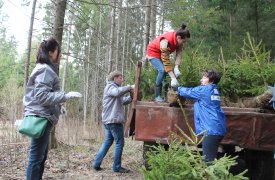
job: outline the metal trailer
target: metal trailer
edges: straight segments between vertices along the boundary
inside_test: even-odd
[[[245,162],[245,166],[248,170],[248,177],[253,180],[275,180],[274,152],[275,144],[275,111],[252,108],[223,107],[226,115],[227,133],[220,144],[221,153],[225,153],[233,156],[238,155],[239,159]],[[188,134],[188,129],[185,122],[183,113],[179,107],[169,107],[169,103],[158,103],[138,100],[138,87],[141,68],[141,63],[138,62],[135,80],[135,86],[133,100],[128,118],[125,127],[125,137],[133,136],[135,140],[143,141],[144,145],[159,142],[166,145],[169,136],[172,132],[181,134],[175,125],[179,126],[183,130]],[[183,106],[190,124],[194,129],[193,116],[193,106]]]

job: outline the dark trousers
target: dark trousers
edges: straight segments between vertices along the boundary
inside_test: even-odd
[[[52,125],[49,121],[44,132],[43,136],[37,139],[34,139],[34,137],[31,141],[29,157],[27,168],[26,177],[27,180],[41,180],[43,175],[44,169],[44,165],[47,158],[48,150],[49,139],[52,127]]]
[[[209,136],[205,136],[204,140],[202,141],[202,145],[204,160],[206,162],[210,162],[214,160],[217,157],[218,149],[219,144],[223,137],[224,136],[216,135],[207,135]]]

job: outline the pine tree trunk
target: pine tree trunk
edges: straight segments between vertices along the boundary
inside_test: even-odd
[[[157,12],[156,4],[156,0],[151,0],[151,10],[150,25],[150,37],[149,41],[151,41],[155,38],[156,34],[156,10]]]
[[[128,15],[128,0],[126,5],[125,12],[126,10],[125,15],[125,21],[123,33],[123,40],[122,55],[122,72],[124,75],[125,71],[125,66],[126,68],[125,63],[126,65],[125,60],[125,55],[126,57],[125,53],[127,44],[126,43],[126,38],[128,33],[127,32]]]
[[[116,43],[116,48],[115,46],[116,50],[115,57],[116,66],[116,70],[117,70],[121,71],[122,67],[121,68],[120,58],[121,60],[120,56],[120,52],[119,54],[120,50],[120,29],[121,19],[120,21],[121,17],[121,14],[122,0],[119,0],[118,5],[118,11],[117,24],[117,28],[116,32],[117,30]]]
[[[30,22],[29,31],[28,39],[27,52],[27,57],[25,63],[25,67],[24,84],[24,92],[26,87],[28,81],[29,75],[29,68],[30,60],[31,48],[32,34],[33,30],[34,18],[35,13],[36,5],[37,0],[33,0],[32,10]]]
[[[115,26],[115,22],[116,6],[116,0],[112,0],[112,3],[113,7],[112,5],[111,18],[111,24],[110,35],[109,52],[108,69],[108,73],[110,73],[113,69],[113,55],[114,45],[113,47],[114,41]]]
[[[101,36],[102,32],[102,11],[100,7],[99,12],[99,25],[97,33],[97,41],[96,50],[97,48],[96,55],[96,60],[95,65],[96,63],[95,69],[95,73],[93,82],[94,86],[92,86],[92,95],[91,114],[91,119],[96,122],[99,122],[99,119],[100,117],[97,109],[99,100],[98,96],[99,92],[100,85],[99,78],[103,75],[100,68],[104,68],[103,66],[99,66],[101,63],[100,57],[102,56],[101,53],[101,40],[99,37]],[[102,3],[102,0],[99,2]]]
[[[151,0],[146,0],[146,6],[145,21],[145,29],[143,43],[143,53],[145,56],[146,52],[146,49],[148,44],[149,44],[150,28],[150,24],[151,8]]]
[[[63,30],[64,20],[66,8],[67,1],[65,0],[59,0],[54,2],[56,3],[55,10],[55,16],[53,28],[53,36],[59,43],[61,47],[62,44],[62,40]],[[57,140],[55,136],[55,129],[54,127],[51,133],[50,141],[49,146],[50,149],[55,148],[57,148]]]

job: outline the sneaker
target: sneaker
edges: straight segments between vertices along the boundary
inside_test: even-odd
[[[94,167],[93,165],[93,169],[97,171],[100,171],[104,168],[98,167]]]
[[[118,171],[114,171],[114,172],[119,173],[129,173],[130,171],[131,170],[121,167]]]
[[[165,100],[159,96],[155,98],[155,102],[161,102],[159,103],[164,102],[165,102]]]

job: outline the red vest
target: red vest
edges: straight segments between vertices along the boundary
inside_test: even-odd
[[[171,31],[161,35],[156,38],[147,46],[147,50],[146,54],[151,57],[159,58],[159,59],[161,58],[160,43],[161,40],[164,39],[168,40],[169,43],[170,53],[174,52],[176,48],[177,43],[176,38],[176,33],[175,31]]]

